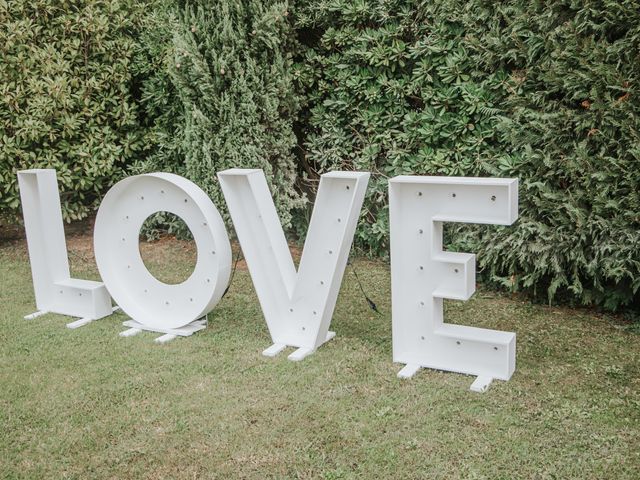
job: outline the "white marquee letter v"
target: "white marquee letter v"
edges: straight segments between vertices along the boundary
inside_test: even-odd
[[[263,171],[255,169],[232,169],[217,173],[272,339],[273,345],[263,352],[266,356],[275,356],[289,345],[299,348],[287,358],[294,361],[302,360],[336,334],[328,331],[342,280],[370,173],[358,172],[333,172],[322,175],[298,272],[295,268]]]

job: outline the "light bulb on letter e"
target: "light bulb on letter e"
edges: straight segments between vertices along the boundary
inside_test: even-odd
[[[515,333],[443,323],[443,299],[468,300],[475,291],[475,254],[442,251],[443,222],[454,222],[511,225],[518,217],[518,179],[399,176],[389,182],[392,289],[392,316],[393,360],[407,365],[397,375],[402,378],[411,377],[421,367],[451,371],[478,376],[471,390],[484,391],[494,378],[508,380],[515,370]]]

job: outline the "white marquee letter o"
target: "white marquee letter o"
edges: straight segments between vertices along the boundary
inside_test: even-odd
[[[94,232],[94,247],[97,266],[106,288],[122,310],[134,320],[152,328],[172,329],[184,326],[210,312],[220,300],[228,284],[231,267],[231,249],[224,223],[217,209],[208,196],[194,183],[180,176],[167,173],[154,173],[129,177],[115,184],[105,196],[98,211]],[[144,221],[151,215],[160,211],[167,211],[181,217],[192,232],[197,248],[197,260],[195,268],[188,279],[180,284],[168,285],[153,277],[144,264],[139,251],[139,234]]]

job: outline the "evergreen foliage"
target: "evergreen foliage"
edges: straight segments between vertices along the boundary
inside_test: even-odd
[[[169,171],[186,176],[202,187],[222,210],[225,205],[214,173],[230,167],[264,168],[282,221],[304,234],[308,214],[302,191],[313,193],[319,174],[336,169],[370,170],[373,174],[355,243],[375,256],[388,252],[387,179],[399,174],[519,177],[520,181],[520,218],[514,227],[454,226],[452,248],[476,252],[485,278],[513,290],[527,290],[545,298],[615,309],[640,305],[640,0],[489,1],[485,0],[299,0],[295,3],[273,0],[68,0],[0,1],[0,216],[14,220],[20,215],[16,170],[49,166],[58,170],[64,218],[81,219],[93,211],[105,190],[126,172]],[[169,216],[160,216],[158,221],[176,230],[185,229]]]
[[[478,252],[480,265],[489,278],[515,290],[526,289],[553,298],[614,309],[640,303],[640,28],[640,1],[628,0],[535,2],[470,0],[410,1],[406,0],[329,0],[305,3],[296,15],[300,36],[308,48],[299,66],[301,82],[308,93],[308,115],[304,158],[305,170],[319,173],[338,168],[369,170],[374,173],[357,242],[377,254],[388,251],[387,178],[401,174],[519,177],[520,181],[520,220],[511,228],[459,227],[457,246]]]
[[[293,148],[297,144],[292,125],[300,107],[292,76],[294,36],[291,30],[288,4],[284,2],[255,0],[200,0],[191,2],[167,2],[164,9],[154,12],[147,18],[137,63],[137,73],[142,79],[142,102],[149,125],[149,143],[155,144],[146,159],[135,166],[135,171],[171,171],[185,176],[203,188],[221,210],[226,206],[216,178],[216,172],[229,168],[260,168],[264,170],[273,193],[277,209],[285,225],[290,223],[292,210],[301,204],[302,199],[294,187],[297,171]]]
[[[84,218],[97,206],[101,194],[123,174],[123,168],[141,147],[136,105],[132,99],[130,66],[137,20],[144,4],[140,1],[106,0],[76,0],[63,2],[50,0],[0,0],[0,152],[0,214],[11,222],[20,217],[20,204],[16,173],[19,169],[36,168],[53,168],[57,170],[63,213],[65,220]]]

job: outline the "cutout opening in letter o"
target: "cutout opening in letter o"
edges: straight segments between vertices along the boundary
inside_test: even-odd
[[[228,284],[231,270],[231,248],[224,223],[217,209],[208,196],[194,183],[178,175],[166,173],[151,173],[126,178],[112,187],[103,199],[97,214],[94,231],[94,247],[97,266],[106,288],[120,308],[135,321],[152,328],[171,329],[182,327],[210,312],[220,300]],[[188,279],[181,283],[172,285],[161,282],[150,273],[144,264],[139,249],[139,233],[144,222],[151,214],[166,210],[182,218],[193,234],[197,250],[197,259],[195,267]]]

